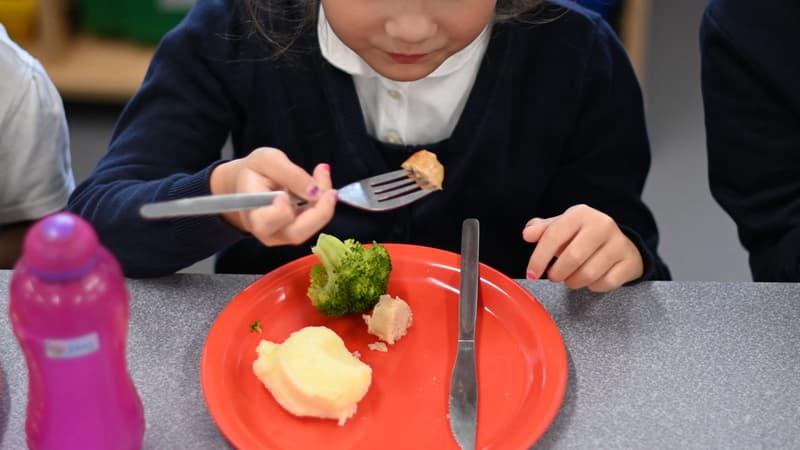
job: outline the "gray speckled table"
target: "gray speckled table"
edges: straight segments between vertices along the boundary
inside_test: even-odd
[[[569,358],[568,388],[559,414],[536,448],[795,448],[800,447],[800,284],[715,283],[709,282],[653,282],[625,288],[603,295],[569,291],[550,282],[523,283],[545,306],[561,330]],[[147,425],[144,447],[150,449],[213,449],[229,447],[207,412],[199,385],[199,359],[208,329],[227,302],[257,277],[226,275],[179,275],[153,280],[129,280],[131,303],[129,357],[131,373],[144,403]],[[0,449],[25,448],[24,419],[27,384],[25,362],[11,331],[7,316],[9,271],[0,271],[0,369],[3,378],[0,393]]]

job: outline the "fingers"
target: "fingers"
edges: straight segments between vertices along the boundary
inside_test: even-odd
[[[233,192],[288,191],[308,203],[298,208],[287,192],[278,195],[269,206],[249,210],[223,214],[223,218],[234,225],[250,233],[266,245],[275,245],[299,244],[306,241],[328,223],[333,215],[337,199],[336,191],[332,190],[329,164],[318,164],[311,175],[290,160],[282,151],[272,148],[259,148],[250,153],[247,157],[230,164],[216,178],[221,181],[216,184],[223,187],[228,180]]]
[[[564,282],[569,288],[576,289],[586,287],[594,291],[603,292],[614,289],[629,281],[641,277],[643,270],[642,256],[634,244],[608,215],[584,205],[579,205],[568,209],[563,215],[548,219],[532,219],[523,232],[523,238],[527,241],[538,243],[529,261],[527,277],[531,279],[538,279],[547,269],[547,277],[553,282]],[[547,268],[555,257],[552,267]]]
[[[286,194],[279,196],[270,207],[262,208],[253,211],[249,214],[250,232],[264,244],[273,246],[282,245],[298,245],[308,240],[332,219],[337,201],[337,192],[331,189],[330,167],[327,163],[318,164],[310,177],[301,168],[290,162],[286,165],[287,160],[281,151],[279,155],[265,155],[266,158],[273,158],[274,168],[285,171],[281,175],[273,177],[273,181],[309,201],[309,205],[297,209]],[[294,171],[295,178],[290,180],[284,176]],[[305,188],[304,196],[298,191]]]
[[[641,277],[643,273],[644,267],[641,255],[631,240],[621,232],[614,235],[603,245],[579,268],[567,277],[564,281],[569,288],[576,289],[587,287],[594,292],[606,292],[617,288],[628,282]]]
[[[577,289],[586,287],[598,282],[598,286],[605,285],[609,285],[609,290],[620,286],[624,281],[615,286],[611,287],[615,280],[610,278],[602,282],[612,267],[614,267],[623,261],[622,255],[614,251],[613,248],[601,248],[587,259],[581,266],[569,274],[563,280],[566,286],[572,289]]]
[[[318,165],[313,176],[308,174],[303,168],[293,163],[282,151],[272,148],[260,148],[255,150],[247,157],[248,165],[259,177],[247,180],[249,184],[242,187],[248,190],[274,190],[284,188],[307,201],[316,201],[324,189],[330,189],[330,171],[322,168]]]
[[[567,245],[580,229],[580,222],[568,216],[563,215],[554,218],[546,223],[538,222],[533,225],[529,235],[536,238],[537,245],[530,258],[527,270],[527,276],[531,279],[536,279],[542,276],[553,258],[559,256]],[[528,226],[523,232],[524,237],[525,236]]]
[[[634,264],[631,260],[622,260],[613,266],[601,277],[587,286],[590,291],[597,292],[607,292],[615,289],[632,280],[641,276],[641,272],[637,275],[629,275],[636,272]]]
[[[561,216],[557,216],[545,219],[536,217],[528,221],[528,222],[523,230],[523,239],[528,242],[534,243],[539,241],[542,235],[549,225],[559,218]]]
[[[284,227],[278,235],[281,243],[286,244],[297,245],[306,241],[320,230],[332,219],[337,201],[337,192],[333,190],[328,190],[320,195],[317,202],[297,216],[296,220]]]
[[[323,191],[326,190],[332,189],[332,182],[330,174],[330,166],[326,163],[321,163],[316,166],[313,172],[313,177],[316,181],[318,185]]]
[[[596,254],[601,247],[605,245],[609,237],[613,235],[616,224],[607,216],[594,217],[592,221],[583,221],[580,217],[570,216],[571,222],[569,226],[577,228],[577,232],[568,241],[565,233],[555,237],[558,241],[552,245],[558,244],[563,248],[557,255],[557,259],[548,272],[548,278],[553,281],[558,282],[564,281],[579,269],[591,257]],[[600,253],[610,256],[607,251]]]
[[[294,205],[291,202],[287,193],[281,191],[269,206],[239,212],[245,230],[266,244],[269,237],[292,222],[295,218],[296,213]]]
[[[270,207],[262,208],[251,211],[249,216],[251,225],[250,232],[258,239],[266,245],[272,246],[283,245],[297,245],[305,242],[327,224],[333,217],[337,200],[337,193],[333,190],[328,190],[318,196],[318,200],[312,205],[300,210],[292,204],[287,194],[280,194]]]

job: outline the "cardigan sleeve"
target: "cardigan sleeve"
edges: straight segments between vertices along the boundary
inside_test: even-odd
[[[199,2],[179,26],[165,36],[154,55],[142,86],[122,112],[107,152],[87,179],[76,188],[67,207],[90,221],[103,243],[119,260],[127,277],[145,277],[167,275],[209,256],[242,238],[244,234],[216,216],[162,220],[144,220],[138,213],[141,204],[210,193],[209,178],[212,169],[221,162],[221,150],[233,124],[234,110],[219,61],[226,61],[226,45],[219,32],[228,12],[221,2],[204,0]]]
[[[700,35],[702,60],[702,84],[706,124],[710,187],[714,197],[736,223],[741,241],[749,253],[751,271],[755,281],[800,281],[800,119],[800,64],[796,58],[800,50],[795,31],[781,30],[773,16],[788,14],[787,22],[800,19],[793,11],[799,11],[794,4],[768,9],[743,2],[711,2],[703,18]],[[794,37],[784,41],[778,33],[788,33]]]
[[[573,96],[574,124],[570,138],[566,142],[561,161],[544,198],[543,212],[553,215],[559,214],[572,205],[585,204],[611,216],[639,250],[644,264],[644,274],[639,280],[668,280],[671,274],[657,252],[659,235],[654,218],[640,197],[650,166],[650,152],[644,117],[642,98],[638,82],[623,47],[614,33],[603,20],[596,18],[580,82]]]

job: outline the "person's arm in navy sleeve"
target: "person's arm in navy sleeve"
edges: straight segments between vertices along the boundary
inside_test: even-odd
[[[139,207],[146,203],[209,193],[209,179],[212,169],[220,162],[221,150],[233,124],[234,106],[220,81],[219,67],[213,61],[225,59],[225,43],[213,33],[226,18],[201,8],[195,8],[178,28],[167,35],[157,49],[142,86],[124,110],[116,127],[109,149],[89,178],[79,185],[69,200],[69,209],[89,220],[96,229],[101,240],[120,261],[126,275],[136,277],[169,274],[211,255],[245,235],[218,216],[147,221],[139,216]]]
[[[570,105],[576,112],[575,131],[567,146],[561,166],[546,194],[542,213],[557,217],[567,211],[571,214],[577,210],[571,206],[584,204],[609,216],[639,251],[643,266],[642,276],[632,281],[649,280],[665,280],[671,278],[668,269],[657,253],[658,233],[652,213],[642,201],[641,196],[650,165],[650,152],[644,117],[643,104],[639,85],[624,49],[608,25],[598,18],[581,84]]]
[[[800,56],[800,42],[795,26],[800,17],[800,9],[795,2],[779,2],[768,5],[759,2],[737,1],[712,1],[708,7],[702,21],[700,36],[702,56],[702,84],[705,113],[710,186],[713,196],[736,223],[741,241],[749,253],[752,274],[755,281],[800,281]]]

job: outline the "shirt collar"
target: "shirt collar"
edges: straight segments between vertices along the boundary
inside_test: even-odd
[[[322,55],[333,66],[353,76],[374,77],[380,75],[376,72],[356,53],[340,40],[333,30],[326,18],[322,4],[320,4],[317,29],[318,39]],[[431,78],[447,76],[461,69],[477,55],[482,55],[488,43],[490,26],[488,24],[473,41],[463,49],[448,58],[430,74],[425,78]]]

